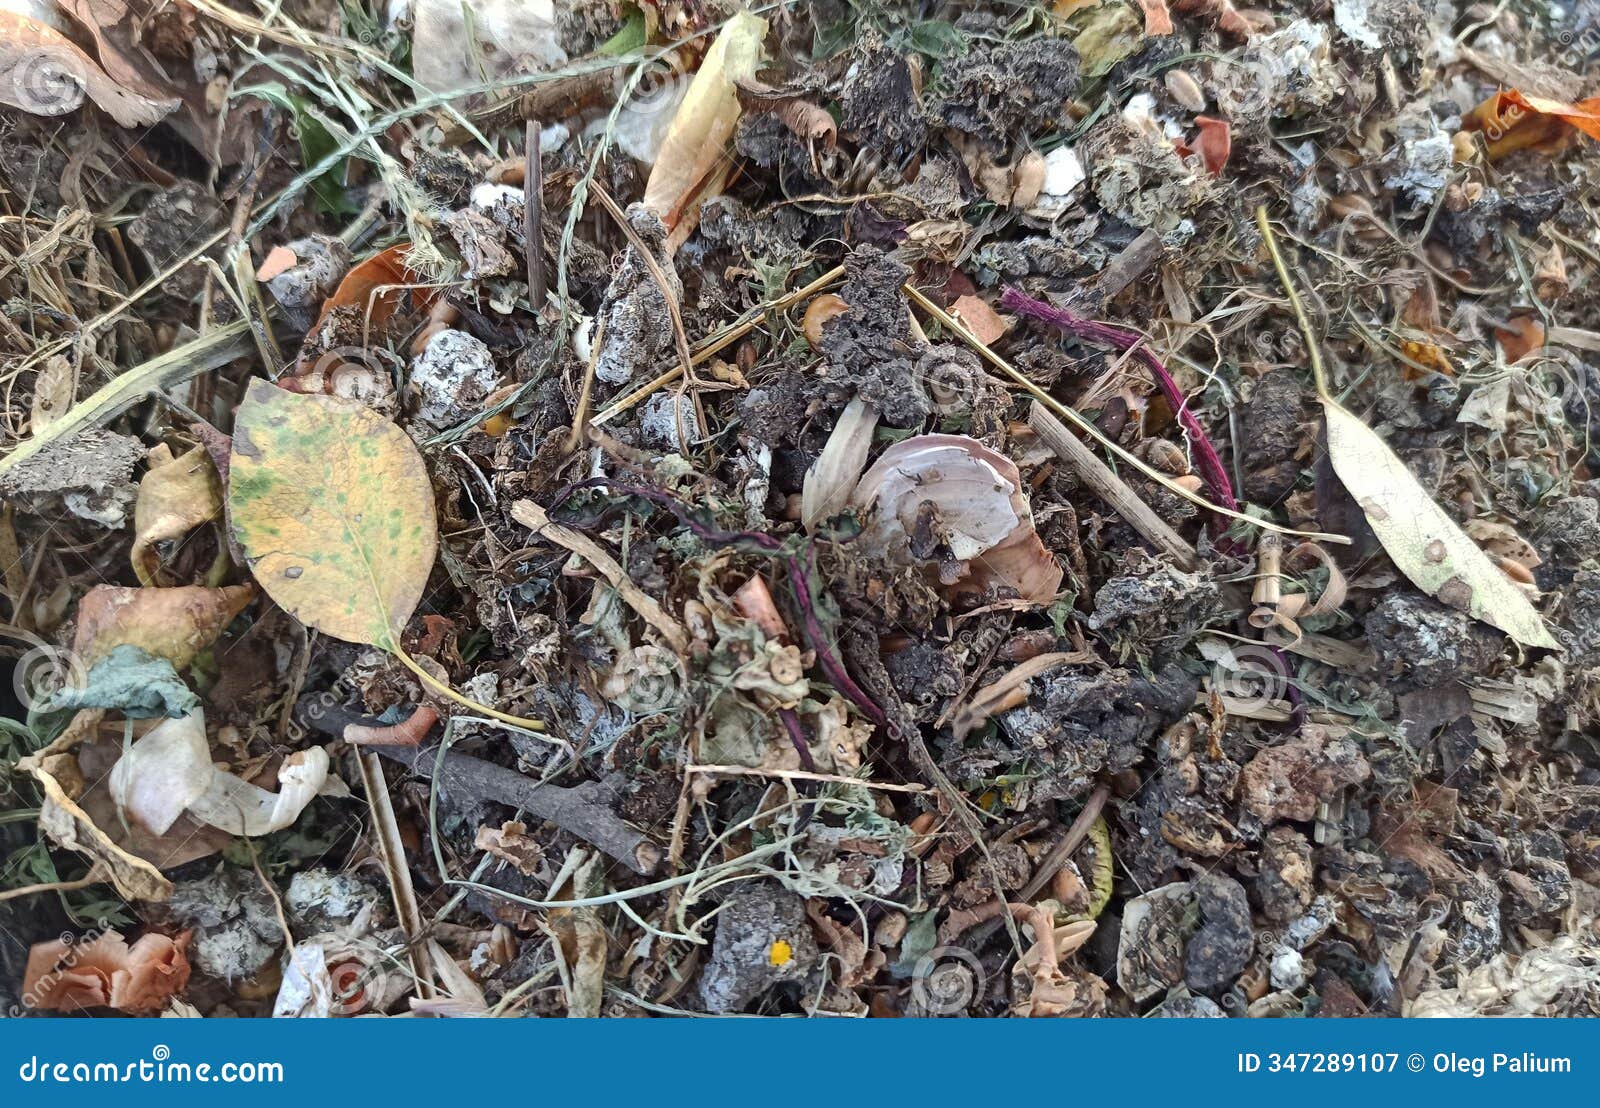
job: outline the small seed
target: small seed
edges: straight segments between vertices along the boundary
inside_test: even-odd
[[[1152,438],[1141,444],[1137,453],[1152,467],[1170,475],[1177,476],[1188,474],[1191,468],[1186,452],[1170,440],[1159,438]]]
[[[1519,584],[1531,586],[1535,584],[1535,579],[1530,569],[1522,563],[1505,556],[1497,556],[1495,560],[1502,572],[1511,580]]]
[[[813,299],[804,313],[802,329],[809,344],[815,349],[820,349],[824,324],[848,309],[847,303],[839,296],[826,292]]]
[[[1164,82],[1168,91],[1179,104],[1192,111],[1198,112],[1204,110],[1206,103],[1206,98],[1197,81],[1187,72],[1181,69],[1171,69],[1166,72]]]
[[[1172,483],[1191,492],[1198,493],[1203,483],[1199,475],[1189,474],[1172,478]]]

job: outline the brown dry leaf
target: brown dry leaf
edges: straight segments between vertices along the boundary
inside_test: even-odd
[[[1576,131],[1600,141],[1600,97],[1587,99],[1574,104],[1525,94],[1514,88],[1496,92],[1463,117],[1462,130],[1484,133],[1489,160],[1495,161],[1519,150],[1528,149],[1544,153],[1556,153],[1570,142]]]
[[[181,538],[194,528],[218,518],[222,507],[221,484],[205,448],[198,446],[176,458],[165,443],[150,452],[148,470],[140,481],[134,516],[135,535],[130,554],[132,566],[141,583],[147,586],[170,584],[164,577],[157,545]]]
[[[992,345],[1009,331],[1011,322],[995,312],[987,302],[975,295],[967,294],[957,298],[952,307],[952,312],[984,345]]]
[[[435,559],[437,535],[432,486],[423,461],[409,435],[359,402],[320,395],[296,395],[257,379],[237,412],[230,465],[228,500],[231,528],[258,582],[279,605],[302,622],[342,640],[395,650],[402,629],[420,600]]]
[[[35,944],[30,950],[23,982],[23,1001],[29,1008],[73,1012],[85,1009],[107,1007],[133,1015],[152,1015],[187,987],[191,969],[187,956],[190,931],[173,938],[153,931],[142,936],[130,947],[124,937],[114,932],[102,932],[89,941],[71,942],[63,938]]]
[[[827,901],[820,898],[811,898],[806,901],[806,913],[822,941],[840,960],[837,982],[841,988],[852,989],[870,982],[887,962],[886,955],[879,949],[868,947],[864,939],[853,927],[837,922],[826,914]]]
[[[73,362],[61,355],[53,355],[45,360],[35,379],[30,425],[34,434],[41,432],[69,409],[76,394],[78,375]]]
[[[248,584],[218,588],[192,587],[154,589],[101,585],[90,590],[79,603],[74,649],[87,667],[119,645],[131,644],[156,657],[166,658],[179,670],[189,665],[199,653],[213,643],[223,630],[255,596],[255,588]]]
[[[267,282],[297,265],[299,260],[295,252],[285,245],[273,246],[256,271],[255,277],[258,282]]]
[[[412,244],[403,242],[389,247],[351,268],[322,308],[318,324],[333,308],[352,307],[360,309],[369,325],[381,324],[397,313],[410,297],[413,310],[420,312],[428,309],[439,296],[438,289],[412,287],[425,283],[424,278],[404,264]]]
[[[713,43],[683,99],[663,141],[645,189],[643,203],[658,214],[669,231],[669,245],[673,250],[687,238],[697,222],[700,202],[720,194],[732,165],[726,150],[742,112],[736,83],[753,79],[760,60],[767,22],[743,11],[729,20]]]
[[[1494,335],[1503,350],[1507,364],[1514,364],[1544,347],[1546,339],[1546,332],[1543,323],[1533,315],[1519,315],[1509,320],[1505,328],[1495,328]]]
[[[123,127],[151,126],[177,107],[178,99],[157,99],[122,86],[66,36],[46,24],[16,13],[0,11],[0,101],[38,116],[59,116],[80,107],[85,95]]]
[[[120,895],[131,900],[166,901],[172,894],[173,886],[153,865],[117,846],[67,794],[58,780],[45,767],[34,765],[29,768],[45,793],[39,816],[39,826],[58,846],[84,854],[98,863]]]
[[[535,876],[543,859],[543,851],[537,841],[527,834],[527,826],[519,822],[509,821],[496,828],[481,826],[475,835],[474,846],[508,862],[525,876]]]
[[[1524,593],[1503,574],[1492,560],[1451,520],[1380,437],[1330,396],[1324,396],[1330,460],[1338,477],[1361,508],[1375,534],[1398,568],[1423,592],[1500,629],[1526,646],[1555,648],[1559,646]]]

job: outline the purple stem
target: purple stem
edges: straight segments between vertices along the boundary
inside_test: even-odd
[[[787,731],[804,770],[808,772],[815,772],[815,763],[802,726],[797,715],[793,709],[783,708],[778,713]]]
[[[1001,304],[1006,308],[1054,327],[1078,338],[1128,352],[1150,371],[1193,445],[1201,478],[1214,501],[1229,510],[1238,510],[1238,504],[1225,470],[1201,423],[1189,408],[1176,383],[1162,362],[1143,345],[1143,336],[1134,330],[1092,320],[1028,296],[1015,288],[1008,287],[1002,295]]]

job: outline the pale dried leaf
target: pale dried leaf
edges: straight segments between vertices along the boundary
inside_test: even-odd
[[[1373,530],[1397,567],[1423,592],[1500,629],[1526,646],[1555,648],[1559,646],[1524,593],[1502,573],[1490,558],[1445,514],[1383,440],[1354,415],[1335,402],[1325,399],[1329,455],[1336,473],[1361,508]]]

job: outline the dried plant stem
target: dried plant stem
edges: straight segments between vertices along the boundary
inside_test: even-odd
[[[1316,388],[1323,401],[1334,401],[1328,386],[1320,345],[1272,230],[1266,207],[1262,205],[1256,209],[1256,221],[1305,341]]]
[[[746,335],[773,312],[781,311],[829,287],[844,276],[844,268],[840,265],[803,287],[772,301],[745,320],[718,333],[693,350],[691,361],[696,364],[703,363]],[[675,367],[623,397],[595,416],[592,422],[596,425],[605,423],[624,413],[655,392],[679,379],[683,372],[681,367]]]
[[[35,895],[54,892],[61,893],[79,890],[109,880],[96,864],[85,877],[73,880],[39,883],[0,892],[0,902]]]
[[[904,287],[908,294],[921,308],[1062,419],[1073,425],[1148,478],[1200,507],[1265,530],[1341,544],[1351,544],[1347,536],[1295,530],[1218,505],[1179,484],[1141,460],[1112,440],[1081,415],[1055,398],[1008,363],[957,320],[941,309],[918,290],[909,284]]]
[[[904,784],[799,770],[767,769],[730,765],[704,765],[692,764],[685,767],[686,773],[759,777],[810,781],[861,786],[873,790],[913,793],[921,793],[938,791],[931,787],[918,784]]]
[[[587,362],[574,417],[566,448],[569,454],[576,450],[582,440],[585,428],[588,421],[596,370],[604,339],[604,318],[597,320],[590,358]]]
[[[535,732],[543,732],[546,728],[542,721],[508,714],[482,704],[458,692],[432,675],[399,647],[398,643],[391,643],[390,652],[431,691],[452,701],[511,726]]]
[[[1198,563],[1198,556],[1193,546],[1173,529],[1056,417],[1036,400],[1030,408],[1029,424],[1042,440],[1087,486],[1144,538],[1170,557],[1182,569],[1192,571]]]

